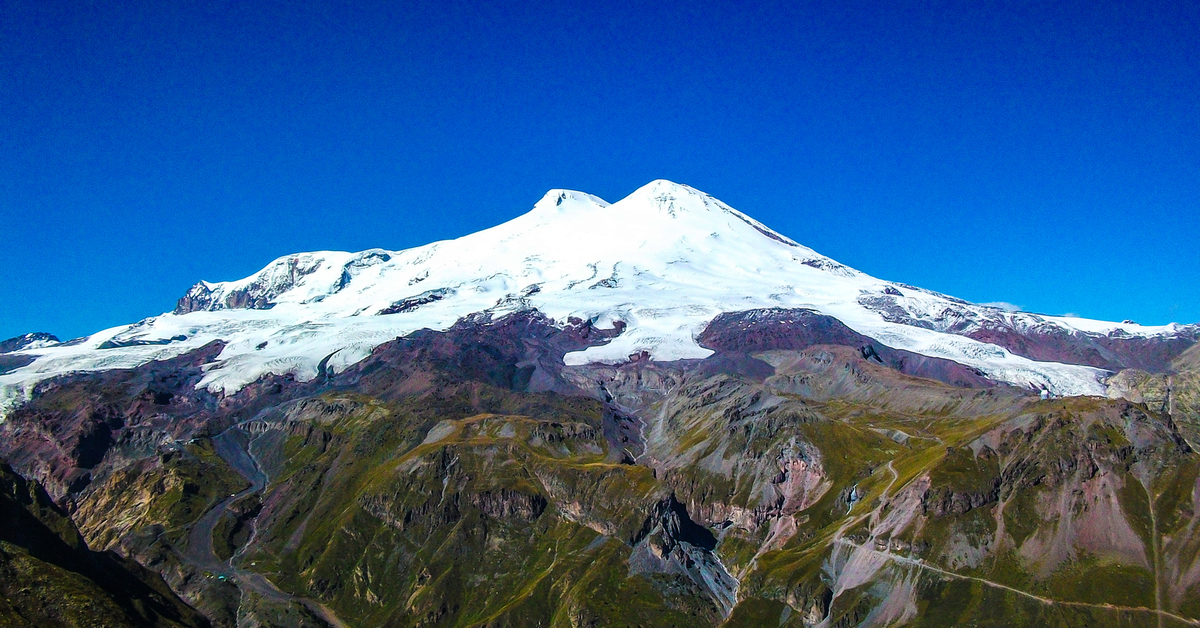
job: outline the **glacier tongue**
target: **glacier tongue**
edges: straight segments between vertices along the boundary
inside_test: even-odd
[[[868,306],[877,296],[901,301],[907,315],[931,316],[950,307],[982,317],[1022,316],[883,281],[844,266],[773,231],[748,216],[695,189],[659,179],[612,204],[582,192],[551,190],[527,213],[495,227],[459,238],[401,251],[319,252],[282,256],[256,274],[238,281],[196,284],[173,312],[98,333],[79,343],[27,349],[37,360],[0,377],[0,405],[16,405],[36,382],[64,372],[125,368],[186,353],[216,339],[227,345],[200,385],[230,394],[267,373],[292,374],[301,379],[313,378],[322,359],[336,372],[366,357],[375,346],[423,328],[443,330],[465,315],[487,311],[497,315],[531,306],[562,322],[573,316],[607,327],[623,321],[627,329],[608,344],[566,355],[567,363],[621,362],[644,350],[655,360],[701,358],[711,354],[693,340],[709,321],[722,312],[775,307],[809,308],[836,317],[854,330],[890,346],[969,365],[995,379],[1023,386],[1043,386],[1061,395],[1102,395],[1101,369],[1026,359],[1002,348],[943,331],[899,322]],[[1174,329],[1035,316],[1038,323],[1091,332],[1118,329],[1127,334],[1168,334]]]

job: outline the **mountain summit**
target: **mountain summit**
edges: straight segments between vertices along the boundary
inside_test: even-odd
[[[194,284],[172,312],[68,342],[37,333],[0,343],[0,387],[9,407],[0,427],[0,494],[15,523],[0,526],[0,586],[0,617],[79,617],[62,625],[89,625],[88,609],[108,609],[113,625],[446,626],[779,626],[783,628],[981,625],[1144,626],[1200,622],[1200,330],[1195,326],[1150,327],[1006,311],[871,277],[812,251],[696,189],[658,180],[613,204],[580,192],[552,190],[526,214],[482,232],[405,251],[317,252],[284,256],[244,280]],[[64,550],[64,542],[124,558],[129,570],[83,568],[97,557]],[[71,567],[106,586],[81,588],[49,567]],[[29,481],[4,481],[7,468]]]
[[[871,277],[799,244],[701,191],[665,180],[655,180],[614,204],[580,191],[550,190],[529,212],[503,224],[463,237],[401,251],[313,252],[283,256],[248,278],[225,282],[198,282],[180,299],[175,311],[66,343],[39,343],[20,350],[29,362],[0,376],[0,403],[10,406],[21,401],[35,383],[60,373],[125,368],[177,356],[219,339],[225,347],[200,384],[209,390],[231,393],[267,374],[288,374],[305,381],[324,369],[338,372],[368,356],[378,345],[423,328],[444,330],[468,315],[498,315],[534,308],[562,324],[577,318],[604,329],[623,327],[609,343],[566,354],[567,364],[618,363],[643,355],[658,361],[705,358],[714,352],[698,344],[697,337],[718,314],[766,308],[801,308],[832,316],[856,332],[897,350],[960,362],[993,380],[1063,395],[1104,395],[1103,377],[1126,366],[1153,370],[1170,359],[1141,347],[1151,339],[1175,341],[1182,349],[1196,341],[1197,328],[1174,325],[1155,327],[1010,312]]]

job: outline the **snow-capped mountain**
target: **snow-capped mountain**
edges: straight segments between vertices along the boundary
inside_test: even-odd
[[[706,357],[713,352],[697,344],[696,337],[718,314],[761,308],[806,308],[835,317],[855,331],[894,348],[955,361],[979,370],[991,379],[1066,395],[1104,395],[1103,378],[1122,366],[1145,368],[1148,359],[1133,349],[1147,342],[1195,343],[1197,327],[1173,325],[1156,327],[1010,312],[871,277],[802,246],[710,196],[686,186],[658,180],[611,204],[582,192],[551,190],[527,213],[501,225],[457,239],[401,251],[317,252],[282,256],[254,275],[237,281],[196,283],[180,300],[175,311],[66,343],[33,342],[18,349],[32,361],[0,376],[0,409],[22,402],[37,382],[65,372],[127,368],[189,352],[219,339],[226,347],[209,367],[200,386],[230,394],[270,372],[311,380],[322,368],[337,372],[365,358],[378,345],[423,328],[445,330],[462,317],[535,308],[563,324],[576,317],[604,328],[625,327],[610,343],[566,355],[567,364],[622,362],[642,352],[659,361]]]
[[[61,341],[56,337],[47,333],[36,332],[34,333],[27,333],[17,337],[2,341],[0,341],[0,353],[7,353],[29,349],[35,349],[57,345]]]

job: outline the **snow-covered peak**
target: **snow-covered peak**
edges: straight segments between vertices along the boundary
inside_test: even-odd
[[[25,333],[20,336],[8,339],[0,342],[0,353],[6,353],[16,351],[31,349],[37,349],[56,345],[60,342],[58,338],[50,334],[42,332]]]
[[[665,211],[677,215],[672,210],[677,208],[682,211],[693,210],[706,211],[705,203],[707,195],[688,186],[662,179],[658,179],[639,188],[622,200],[629,204],[660,211]]]
[[[642,186],[616,203],[633,211],[661,214],[673,219],[682,221],[693,220],[706,220],[709,214],[728,212],[729,208],[712,197],[691,187],[665,180],[659,179]]]
[[[527,215],[538,216],[547,218],[575,211],[581,211],[585,212],[608,207],[611,204],[596,196],[582,192],[562,189],[553,189],[548,191]]]
[[[619,362],[646,351],[656,361],[709,356],[694,338],[720,313],[763,308],[806,308],[834,316],[856,331],[892,347],[962,362],[1004,382],[1046,387],[1059,394],[1103,394],[1100,369],[1022,358],[999,346],[963,336],[970,329],[1000,327],[1021,330],[1049,325],[1066,333],[1164,334],[1167,328],[1035,316],[980,306],[925,290],[872,278],[799,244],[701,191],[659,179],[614,203],[578,191],[550,190],[530,211],[498,226],[458,238],[400,251],[376,249],[354,253],[329,251],[284,255],[249,277],[233,281],[196,283],[171,313],[96,334],[83,342],[29,350],[39,359],[0,377],[0,403],[17,398],[39,380],[67,371],[121,368],[178,355],[219,339],[227,346],[201,384],[231,393],[267,373],[291,373],[302,379],[315,376],[320,362],[337,371],[363,358],[377,345],[422,328],[445,329],[464,316],[485,311],[497,314],[533,307],[563,323],[574,316],[607,327],[623,322],[625,330],[608,344],[567,355],[568,363]]]

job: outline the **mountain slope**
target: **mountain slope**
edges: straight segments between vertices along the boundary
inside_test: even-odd
[[[12,525],[0,526],[1,615],[71,623],[136,623],[202,623],[181,599],[219,628],[254,626],[587,626],[1164,626],[1200,624],[1200,474],[1196,326],[1150,327],[1006,312],[870,277],[803,247],[700,192],[657,181],[613,205],[580,193],[554,191],[525,216],[480,233],[407,251],[287,255],[245,280],[194,285],[170,313],[66,343],[39,333],[0,343],[0,386],[8,405],[0,429],[0,458],[29,482],[0,467],[0,505]],[[33,596],[30,577],[66,601]]]
[[[714,354],[698,360],[565,364],[564,356],[607,343],[615,332],[581,322],[567,328],[534,311],[463,319],[445,331],[425,330],[387,342],[354,366],[307,381],[271,375],[227,397],[194,386],[222,348],[218,343],[170,361],[56,378],[0,426],[0,457],[49,486],[94,548],[112,549],[153,569],[216,625],[569,626],[1153,626],[1189,625],[1200,618],[1200,462],[1179,432],[1178,417],[1123,400],[1080,398],[1041,400],[1031,391],[979,381],[949,383],[905,372],[910,366],[954,381],[962,372],[871,343],[833,318],[807,310],[772,309],[722,315],[696,336]]]
[[[8,465],[0,463],[0,592],[0,624],[7,626],[150,626],[162,627],[208,626],[207,620],[172,594],[159,577],[136,564],[111,554],[90,551],[71,520],[53,504],[40,486],[16,475]]]
[[[496,227],[453,240],[402,251],[320,252],[284,256],[254,275],[238,281],[196,284],[180,299],[176,311],[63,344],[36,343],[9,355],[9,372],[0,375],[0,409],[10,409],[28,398],[37,382],[64,372],[129,368],[192,351],[217,339],[226,346],[199,385],[228,395],[267,374],[290,374],[303,380],[346,369],[385,342],[423,328],[445,330],[465,316],[485,311],[495,316],[533,307],[563,324],[574,318],[622,331],[611,342],[567,355],[567,364],[618,363],[644,353],[655,361],[704,358],[712,352],[696,343],[696,335],[720,313],[775,307],[810,309],[834,317],[854,330],[891,348],[958,362],[996,381],[1068,395],[1104,395],[1103,377],[1122,368],[1162,370],[1200,336],[1195,325],[1154,327],[1008,312],[869,277],[796,243],[704,193],[666,181],[654,181],[613,205],[581,192],[552,190],[528,213]]]

